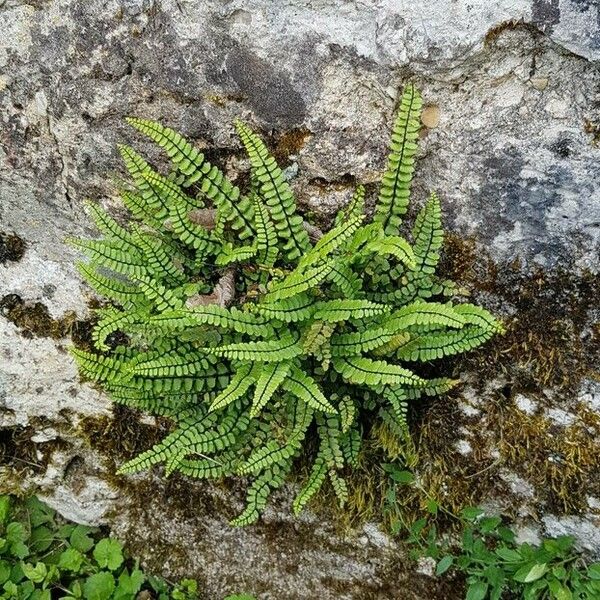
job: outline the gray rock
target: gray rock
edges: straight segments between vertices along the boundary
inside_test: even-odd
[[[547,515],[542,518],[547,535],[554,537],[565,535],[573,536],[577,540],[580,547],[598,556],[600,547],[600,531],[597,516],[589,515],[583,517],[573,516],[559,517],[552,515]]]
[[[302,206],[329,215],[349,198],[353,181],[375,182],[383,166],[391,119],[401,86],[410,79],[419,85],[427,105],[435,108],[435,128],[425,130],[415,189],[416,203],[422,202],[429,189],[440,190],[448,227],[471,237],[498,262],[520,258],[525,265],[599,267],[600,182],[598,137],[600,118],[600,7],[592,0],[503,0],[486,4],[451,0],[406,3],[380,2],[229,0],[101,1],[52,0],[26,3],[4,0],[0,12],[0,231],[17,233],[27,243],[23,259],[0,265],[0,296],[16,294],[28,302],[43,302],[54,319],[71,310],[85,318],[90,295],[74,270],[75,254],[64,243],[66,236],[95,234],[81,206],[88,196],[119,212],[112,179],[120,173],[114,144],[125,139],[147,150],[147,146],[123,126],[123,117],[130,114],[157,118],[183,131],[201,147],[216,147],[221,164],[234,176],[242,166],[231,123],[239,115],[276,140],[281,134],[302,128],[309,134],[293,153],[294,182]],[[215,506],[216,489],[194,517],[182,511],[166,512],[152,497],[146,511],[112,485],[113,463],[85,447],[76,428],[83,418],[108,416],[110,403],[99,391],[80,381],[62,340],[23,337],[13,324],[0,317],[0,400],[3,428],[30,428],[34,443],[51,445],[53,432],[69,446],[51,453],[47,469],[31,481],[61,513],[85,523],[108,523],[133,543],[143,557],[163,559],[164,570],[177,576],[186,574],[184,564],[204,579],[209,597],[233,590],[231,581],[246,581],[265,598],[407,598],[405,588],[385,586],[401,578],[394,548],[370,525],[358,539],[341,537],[332,525],[290,521],[284,510],[267,514],[265,526],[233,532]],[[586,539],[596,539],[598,528],[586,517],[568,530]],[[412,579],[414,597],[437,597],[427,583]],[[581,398],[597,410],[596,389]],[[165,483],[151,479],[164,503]],[[485,412],[485,398],[477,399],[477,410]],[[284,549],[277,540],[292,531]],[[164,558],[161,543],[174,558]]]
[[[515,397],[515,402],[518,408],[522,411],[528,415],[532,415],[536,413],[537,407],[537,403],[525,396],[520,394]]]

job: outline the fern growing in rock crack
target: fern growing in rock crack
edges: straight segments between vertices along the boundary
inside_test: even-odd
[[[401,235],[413,174],[421,101],[417,89],[407,86],[393,130],[391,152],[371,222],[364,216],[364,189],[359,186],[350,204],[341,210],[331,230],[323,234],[299,215],[290,184],[260,138],[240,121],[235,126],[251,163],[251,185],[246,195],[178,133],[155,122],[131,117],[128,123],[161,147],[175,168],[168,178],[155,171],[133,148],[119,147],[132,182],[120,195],[135,219],[128,227],[119,224],[96,204],[89,207],[103,239],[72,241],[90,260],[79,265],[82,275],[97,292],[111,301],[111,306],[100,310],[94,336],[97,354],[73,349],[82,374],[102,385],[118,403],[173,419],[177,427],[163,441],[121,466],[120,473],[132,473],[162,463],[167,475],[175,471],[197,478],[213,478],[237,474],[251,477],[246,509],[232,523],[248,525],[259,517],[271,492],[282,485],[310,435],[319,438],[312,470],[292,506],[298,513],[328,480],[342,506],[349,496],[344,476],[358,461],[365,413],[375,414],[401,436],[407,431],[407,404],[421,397],[444,393],[457,382],[445,378],[426,380],[417,365],[478,347],[502,328],[485,309],[452,301],[453,286],[435,275],[443,239],[439,198],[434,194],[426,201],[408,235]]]

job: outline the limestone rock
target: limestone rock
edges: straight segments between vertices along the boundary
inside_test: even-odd
[[[475,240],[475,248],[502,266],[517,258],[524,268],[564,266],[573,271],[598,270],[600,230],[600,94],[600,6],[592,0],[502,0],[486,4],[457,0],[358,3],[341,1],[189,0],[51,0],[27,3],[3,0],[0,11],[0,232],[24,239],[25,251],[20,261],[0,253],[0,299],[14,294],[26,305],[37,302],[46,306],[50,319],[62,319],[69,310],[84,320],[90,296],[75,271],[76,254],[63,243],[68,235],[95,235],[82,207],[85,198],[99,200],[116,212],[121,209],[111,180],[121,174],[115,147],[120,140],[148,149],[122,122],[126,114],[157,118],[187,134],[200,147],[218,148],[217,159],[234,177],[243,168],[231,121],[239,116],[262,130],[290,167],[301,205],[329,216],[350,197],[354,182],[374,182],[383,166],[391,121],[401,85],[412,80],[420,87],[426,104],[441,108],[443,119],[430,112],[413,194],[418,205],[432,188],[441,193],[447,227]],[[246,581],[263,598],[406,598],[409,587],[415,598],[452,598],[452,592],[413,574],[408,586],[395,548],[368,532],[344,539],[332,524],[290,520],[284,509],[271,512],[262,525],[240,532],[226,525],[231,498],[219,504],[219,489],[194,487],[194,516],[178,505],[169,512],[160,503],[177,505],[172,485],[149,476],[145,497],[124,494],[113,480],[115,460],[82,440],[81,428],[86,419],[107,420],[111,404],[98,390],[80,382],[67,351],[68,339],[35,337],[0,315],[0,423],[9,438],[20,435],[36,465],[28,478],[61,513],[84,522],[106,522],[134,544],[144,560],[175,575],[194,574],[204,579],[207,597],[216,598]],[[599,528],[589,515],[558,522],[550,513],[545,522],[551,532],[569,531],[585,540],[597,540]],[[478,397],[476,412],[456,411],[477,424],[510,384],[494,383]],[[508,316],[518,310],[484,290],[479,297]],[[590,410],[597,411],[597,392],[588,387],[580,394]],[[473,451],[462,457],[466,464],[482,451],[469,439]],[[510,507],[510,497],[498,503]]]

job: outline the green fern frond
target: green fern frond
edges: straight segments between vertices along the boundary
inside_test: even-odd
[[[413,176],[422,104],[421,96],[413,85],[409,84],[405,89],[402,96],[399,109],[393,129],[388,160],[375,210],[374,219],[382,224],[385,232],[392,235],[397,234],[402,217],[407,211],[410,195],[410,189]]]
[[[347,433],[354,422],[355,417],[357,413],[357,409],[356,405],[354,401],[351,397],[346,395],[342,397],[340,401],[339,408],[340,417],[341,421],[341,429],[342,433]]]
[[[212,368],[215,361],[211,356],[191,352],[188,347],[171,353],[154,358],[143,360],[138,359],[131,367],[131,372],[135,375],[150,378],[179,377],[184,377],[211,373],[216,375],[216,370]]]
[[[236,360],[259,362],[277,362],[294,358],[298,356],[302,353],[302,348],[299,344],[298,336],[288,333],[283,335],[277,340],[249,342],[236,343],[225,345],[215,348],[205,348],[204,351],[215,356]]]
[[[180,460],[177,466],[177,470],[186,476],[198,479],[217,479],[225,476],[233,470],[233,464],[235,464],[235,453],[229,453],[224,456],[220,454],[218,459],[209,458],[199,459],[184,458]]]
[[[243,365],[238,370],[227,387],[215,398],[208,411],[213,411],[221,409],[244,396],[248,390],[256,381],[250,374],[252,370],[252,365]]]
[[[257,246],[243,246],[235,248],[230,243],[225,243],[221,246],[221,250],[215,259],[215,263],[220,266],[224,266],[238,262],[244,262],[256,256],[257,252]]]
[[[121,190],[119,193],[122,200],[125,206],[132,215],[134,219],[143,223],[153,229],[159,231],[162,227],[162,220],[156,216],[158,211],[149,206],[140,193],[136,193],[126,190]]]
[[[97,323],[92,333],[92,339],[97,349],[103,352],[109,351],[110,347],[106,343],[107,338],[112,334],[126,327],[137,323],[144,322],[147,316],[145,312],[141,313],[133,312],[125,312],[115,308],[102,311],[102,317]]]
[[[386,384],[407,385],[420,387],[426,384],[424,380],[411,371],[402,367],[382,361],[374,360],[362,357],[347,357],[333,359],[333,367],[349,382],[361,385],[375,386]]]
[[[141,172],[141,175],[155,194],[161,197],[168,213],[171,205],[176,204],[183,205],[189,210],[198,207],[198,201],[185,193],[180,186],[167,178],[152,170]]]
[[[486,342],[494,335],[495,331],[473,326],[466,326],[462,330],[417,336],[398,350],[397,357],[402,360],[419,361],[429,361],[472,350]]]
[[[246,502],[246,507],[241,514],[230,522],[230,525],[237,527],[246,526],[258,520],[260,514],[265,507],[270,493],[274,484],[278,478],[271,471],[267,470],[256,478],[252,483],[248,491]]]
[[[408,242],[403,238],[399,236],[385,236],[385,237],[367,242],[364,246],[364,252],[372,252],[381,255],[392,255],[411,269],[416,269],[416,259],[412,248]]]
[[[91,215],[98,230],[108,238],[117,241],[121,241],[124,247],[128,247],[135,246],[135,242],[130,232],[109,215],[99,204],[88,201],[84,204]]]
[[[413,248],[417,267],[420,272],[427,274],[433,274],[439,261],[441,248],[443,243],[444,236],[441,221],[441,209],[439,200],[436,194],[432,192],[429,199],[417,216],[412,232],[414,243]]]
[[[248,310],[258,314],[265,318],[288,323],[294,323],[310,319],[314,311],[314,299],[307,294],[299,294],[278,301],[269,303],[251,304],[247,305]]]
[[[121,466],[118,472],[122,474],[132,473],[145,469],[162,462],[166,464],[168,473],[178,468],[180,463],[187,455],[200,454],[208,455],[225,450],[235,442],[236,437],[248,427],[249,421],[246,415],[229,411],[218,424],[214,413],[206,415],[202,409],[194,408],[187,412],[179,422],[179,428],[149,450],[143,453]]]
[[[128,378],[128,367],[127,363],[119,359],[92,353],[72,347],[70,350],[76,361],[80,371],[89,379],[98,382],[116,383]]]
[[[231,183],[219,169],[211,164],[181,136],[172,130],[152,121],[130,118],[127,122],[154,141],[165,150],[178,169],[187,176],[183,186],[195,184],[199,187],[203,195],[213,202],[219,212],[223,220],[228,222],[241,241],[253,236],[253,210],[252,203],[246,198],[241,196],[239,189]]]
[[[362,442],[362,436],[360,431],[355,426],[345,433],[341,441],[341,447],[344,457],[344,459],[347,465],[353,468],[357,468],[359,465],[359,459]]]
[[[304,402],[316,411],[328,413],[336,413],[336,410],[325,397],[315,380],[300,369],[294,366],[292,366],[288,375],[282,383],[282,387]]]
[[[385,342],[381,345],[376,345],[370,350],[372,355],[379,357],[391,356],[396,353],[397,350],[407,344],[411,338],[410,334],[404,331],[398,333],[392,334],[388,341]],[[389,336],[389,331],[387,331],[387,332]]]
[[[119,274],[131,277],[140,277],[145,275],[148,271],[144,255],[136,249],[124,250],[120,242],[101,240],[93,240],[71,239],[67,242],[69,243],[87,255],[94,265],[101,265]]]
[[[251,474],[258,475],[262,470],[267,469],[282,462],[287,462],[297,454],[301,444],[295,440],[289,440],[287,444],[282,446],[270,439],[266,445],[255,450],[250,456],[247,461],[238,467],[238,473],[241,475],[247,475]]]
[[[330,470],[328,473],[330,480],[339,504],[340,508],[343,508],[348,501],[348,488],[346,482],[343,478],[339,476],[335,470]]]
[[[314,463],[309,478],[294,500],[292,507],[295,514],[298,515],[322,486],[327,476],[328,470],[327,466],[324,460],[320,458],[317,458]]]
[[[397,334],[383,327],[375,327],[362,331],[335,335],[331,339],[331,346],[332,356],[345,356],[358,355],[372,351],[383,346],[391,341]]]
[[[407,418],[408,410],[408,401],[409,397],[405,389],[396,387],[391,388],[389,387],[385,387],[382,393],[383,398],[387,400],[392,408],[393,415],[398,425],[404,430],[408,431],[408,422]]]
[[[216,305],[205,305],[186,310],[165,311],[157,315],[149,317],[149,324],[162,332],[166,333],[206,324],[240,333],[245,333],[254,337],[266,337],[274,334],[273,326],[265,320],[257,317],[252,314],[242,311],[235,307],[227,308]]]
[[[165,225],[173,231],[183,243],[195,249],[202,255],[216,253],[219,246],[218,241],[215,237],[212,232],[193,222],[189,217],[189,209],[188,205],[182,202],[173,202],[169,208],[169,218]]]
[[[388,331],[399,332],[412,326],[428,326],[460,328],[464,326],[466,321],[456,309],[458,308],[449,305],[431,302],[415,301],[394,312],[384,321],[383,325]]]
[[[324,280],[333,268],[333,263],[328,261],[309,269],[306,271],[296,270],[282,280],[273,284],[270,288],[267,294],[263,295],[263,301],[267,302],[280,301],[295,296],[315,287]]]
[[[322,417],[318,419],[318,428],[320,439],[319,455],[322,456],[325,462],[330,470],[344,469],[344,458],[341,446],[342,435],[339,418],[336,416],[330,416],[325,418]]]
[[[436,396],[444,394],[451,390],[460,383],[460,380],[448,378],[436,378],[427,380],[427,385],[421,388],[410,388],[405,391],[409,399],[421,397],[421,395],[430,396]]]
[[[269,153],[262,140],[240,121],[236,121],[235,125],[239,136],[248,154],[253,170],[253,176],[257,180],[259,192],[269,208],[278,235],[282,243],[282,247],[289,261],[295,260],[311,247],[308,236],[303,227],[303,218],[296,213],[296,204],[292,191],[276,161]]]
[[[273,396],[288,375],[291,367],[291,362],[275,362],[265,364],[262,369],[259,377],[258,377],[250,411],[250,417],[254,418],[258,416],[260,412]]]
[[[488,311],[481,307],[466,303],[457,305],[454,308],[454,312],[459,313],[466,323],[472,324],[494,333],[501,333],[504,331],[502,323],[493,317],[493,315]]]
[[[141,155],[127,145],[119,145],[118,148],[126,168],[133,181],[144,204],[148,208],[139,207],[139,211],[151,215],[153,219],[163,220],[168,214],[168,208],[162,196],[155,191],[149,184],[146,179],[145,175],[154,171]]]
[[[163,281],[170,285],[182,285],[186,280],[185,274],[180,266],[175,265],[173,256],[168,247],[160,239],[141,232],[134,232],[134,238],[141,251],[143,252],[144,262],[147,266],[147,270],[150,276],[157,281]]]
[[[150,277],[140,275],[135,277],[135,281],[138,285],[140,289],[148,300],[153,303],[158,311],[164,311],[182,308],[184,302],[186,287],[181,287],[172,289],[167,287]]]
[[[344,249],[347,253],[355,258],[363,258],[359,251],[368,243],[382,238],[385,236],[382,224],[378,222],[373,222],[364,225],[355,231],[346,243]]]
[[[323,345],[328,343],[335,329],[336,326],[324,321],[315,320],[304,334],[301,341],[303,347],[304,353],[308,355],[318,353],[323,346]]]
[[[145,297],[138,287],[125,280],[121,280],[101,274],[93,265],[82,263],[77,263],[77,267],[79,271],[88,283],[101,295],[125,305],[131,304],[136,305],[143,303]]]
[[[354,300],[337,299],[324,302],[319,302],[315,304],[315,311],[312,317],[316,320],[326,321],[330,323],[360,319],[371,317],[387,313],[391,309],[386,305],[380,304],[367,300],[354,299]]]
[[[327,279],[337,287],[344,298],[353,299],[357,297],[361,290],[362,283],[361,279],[350,267],[347,260],[339,260],[334,263],[330,272],[327,276]]]
[[[266,207],[264,206],[259,197],[255,194],[254,199],[254,205],[255,227],[257,233],[256,239],[258,254],[257,259],[258,263],[264,267],[270,268],[274,265],[279,253],[277,242],[277,232]]]
[[[175,131],[154,121],[132,117],[125,118],[127,123],[148,137],[163,149],[172,161],[174,165],[186,178],[183,184],[184,187],[188,187],[197,181],[201,178],[200,170],[204,162],[204,155],[190,144],[185,138]]]
[[[319,263],[327,258],[332,254],[343,247],[345,243],[359,228],[364,218],[364,214],[356,214],[338,224],[332,229],[321,237],[314,247],[300,259],[298,264],[300,268],[305,268],[310,265]],[[364,197],[365,192],[364,187],[359,186],[355,194],[354,201],[361,201]]]

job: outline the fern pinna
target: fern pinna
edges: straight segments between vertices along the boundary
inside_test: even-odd
[[[128,123],[160,146],[175,167],[167,177],[157,172],[128,145],[119,148],[132,182],[120,194],[133,219],[128,227],[120,224],[96,204],[88,207],[103,237],[99,240],[72,240],[90,259],[78,266],[88,283],[111,304],[100,310],[94,336],[97,353],[73,349],[82,374],[102,385],[118,403],[173,419],[176,428],[164,440],[122,466],[120,473],[131,473],[162,463],[167,475],[175,471],[197,478],[215,478],[237,474],[251,477],[246,508],[232,523],[240,526],[257,520],[271,492],[282,485],[310,435],[318,439],[312,469],[292,506],[298,513],[327,480],[343,506],[349,492],[343,475],[358,461],[365,413],[377,416],[398,436],[406,435],[408,402],[447,391],[457,382],[444,378],[429,380],[419,374],[418,364],[466,351],[485,342],[502,327],[487,311],[471,304],[454,302],[454,286],[434,275],[443,240],[439,199],[433,193],[424,204],[409,234],[401,235],[412,180],[421,105],[419,92],[411,84],[404,92],[392,135],[391,150],[372,220],[364,215],[364,188],[359,186],[348,206],[340,211],[331,229],[324,234],[299,216],[290,183],[259,137],[240,121],[235,127],[252,165],[249,189],[245,194],[178,133],[153,121],[131,118]]]

